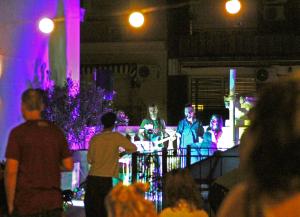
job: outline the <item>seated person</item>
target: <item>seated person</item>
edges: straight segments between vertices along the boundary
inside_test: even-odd
[[[190,217],[194,216],[201,217],[208,217],[208,215],[203,208],[203,203],[202,199],[200,195],[200,191],[197,190],[198,188],[196,183],[191,175],[187,169],[177,169],[179,170],[174,170],[168,173],[165,178],[164,183],[163,193],[165,197],[164,203],[165,207],[160,214],[159,217]]]
[[[259,216],[264,217],[298,217],[300,213],[300,172],[299,168],[300,160],[300,127],[299,122],[300,118],[299,107],[300,92],[299,89],[300,85],[299,78],[294,80],[290,78],[286,80],[282,79],[273,83],[266,84],[261,91],[250,118],[251,123],[243,135],[241,140],[240,149],[240,168],[247,178],[233,188],[223,202],[217,214],[218,217],[255,217]]]

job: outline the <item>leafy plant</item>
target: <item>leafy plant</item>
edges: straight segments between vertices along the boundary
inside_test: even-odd
[[[79,90],[78,84],[74,83],[71,78],[68,77],[63,87],[55,85],[45,90],[46,94],[45,105],[45,110],[43,114],[44,118],[57,124],[64,132],[68,140],[69,146],[71,150],[87,149],[87,141],[92,135],[100,130],[101,123],[100,119],[103,112],[108,109],[107,104],[104,99],[104,90],[101,88],[96,86],[96,82],[91,82],[83,87]]]

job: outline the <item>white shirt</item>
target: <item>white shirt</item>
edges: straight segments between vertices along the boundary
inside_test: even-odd
[[[119,169],[118,163],[119,157],[119,147],[122,147],[128,153],[134,153],[138,148],[125,137],[117,132],[105,131],[96,135],[91,139],[87,157],[88,163],[92,164],[91,165],[89,175],[95,176],[108,177],[118,177]]]

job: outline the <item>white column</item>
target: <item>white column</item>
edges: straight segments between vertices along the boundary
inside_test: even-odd
[[[64,0],[65,2],[65,8],[66,30],[66,65],[67,75],[71,77],[73,81],[78,82],[79,85],[80,77],[80,1],[78,0]]]
[[[235,102],[236,98],[235,93],[236,73],[236,69],[230,69],[230,73],[229,88],[230,105],[229,114],[230,125],[232,132],[232,139],[233,145],[236,145],[236,135],[235,118]]]
[[[37,79],[42,85],[46,85],[45,74],[49,69],[49,50],[49,42],[55,47],[55,51],[61,51],[62,55],[61,59],[56,55],[56,60],[52,59],[53,65],[60,65],[56,75],[60,83],[63,83],[66,76],[66,72],[70,72],[71,76],[74,80],[79,80],[79,32],[80,18],[79,13],[80,9],[79,0],[25,0],[10,0],[8,1],[0,1],[0,139],[0,160],[4,159],[8,134],[12,128],[23,121],[20,109],[21,94],[27,88]],[[42,34],[38,29],[38,21],[43,17],[56,18],[61,15],[65,15],[66,25],[66,33],[59,32],[66,35],[63,39],[60,34],[56,37],[63,40],[54,41],[50,39],[51,35]],[[65,13],[60,13],[62,9]],[[61,30],[65,28],[61,27]]]
[[[0,1],[0,139],[0,160],[4,158],[8,136],[11,129],[23,121],[20,109],[21,93],[32,84],[34,80],[38,80],[42,84],[44,84],[44,73],[48,68],[48,49],[49,35],[41,33],[38,29],[38,20],[46,16],[51,18],[55,16],[57,3],[57,0],[26,0],[26,2],[22,0],[11,0],[7,1]]]

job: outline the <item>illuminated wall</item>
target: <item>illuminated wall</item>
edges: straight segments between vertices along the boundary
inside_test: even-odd
[[[32,84],[40,83],[43,87],[47,85],[49,79],[55,79],[61,85],[64,81],[67,73],[77,80],[79,79],[79,15],[79,0],[45,0],[41,1],[37,0],[6,0],[0,2],[0,160],[4,158],[4,155],[9,131],[15,126],[23,121],[20,111],[20,99],[22,92]],[[65,17],[65,19],[59,19],[58,27],[51,35],[46,35],[40,32],[37,27],[38,20],[45,16],[52,18],[58,18]]]

